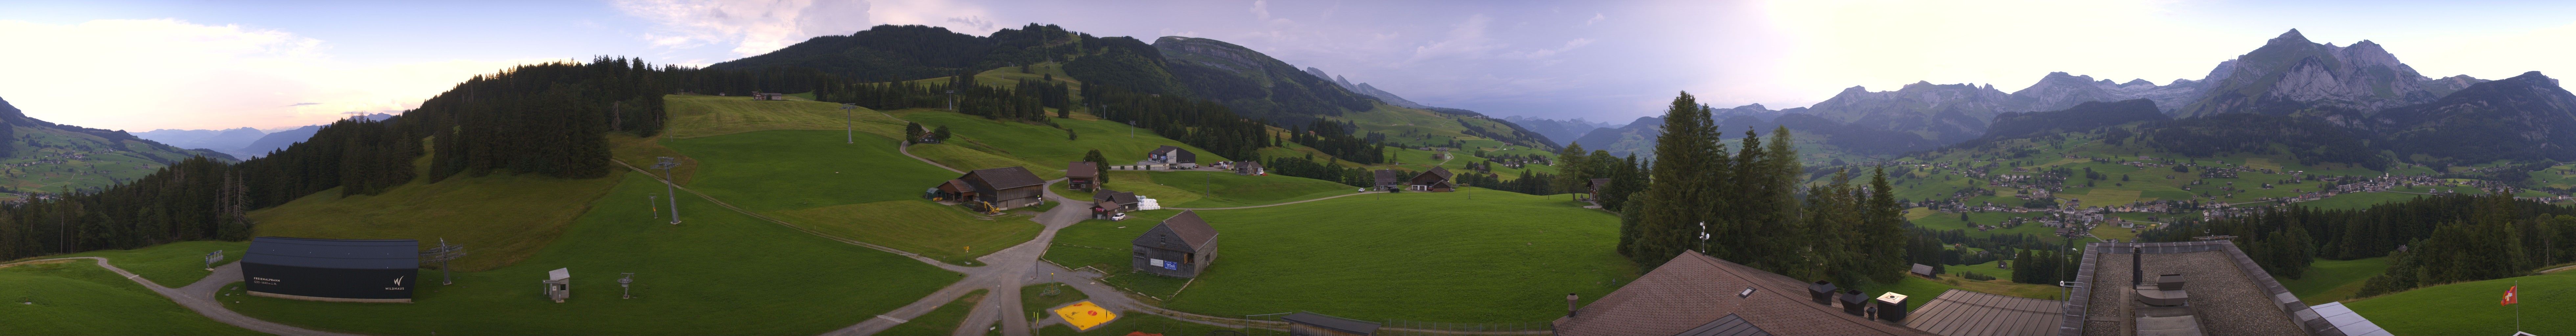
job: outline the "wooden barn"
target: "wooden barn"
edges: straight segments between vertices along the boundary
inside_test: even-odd
[[[1454,191],[1455,187],[1451,180],[1453,173],[1441,167],[1435,167],[1412,178],[1409,182],[1411,191],[1436,192],[1449,192]]]
[[[1403,187],[1404,180],[1401,171],[1388,169],[1374,170],[1374,183],[1373,188],[1384,191],[1394,191]]]
[[[1133,193],[1102,189],[1095,193],[1092,200],[1093,206],[1093,214],[1095,219],[1103,219],[1114,214],[1133,211],[1137,211],[1141,200]]]
[[[1240,161],[1230,164],[1237,175],[1266,175],[1266,171],[1258,161]]]
[[[1070,162],[1066,174],[1066,178],[1069,188],[1076,190],[1093,190],[1096,186],[1101,171],[1098,163],[1085,161]]]
[[[1598,201],[1601,190],[1605,188],[1611,183],[1611,179],[1603,178],[1587,179],[1586,186],[1589,190],[1586,196],[1596,204],[1594,205],[1599,205]]]
[[[965,189],[957,192],[960,200],[987,203],[993,207],[992,211],[998,211],[1037,205],[1042,201],[1044,181],[1024,168],[1015,166],[971,171],[953,181],[962,181]],[[943,189],[949,185],[943,184]]]
[[[1189,164],[1194,165],[1198,162],[1195,153],[1189,151],[1175,146],[1166,145],[1149,152],[1146,159],[1150,162],[1169,164]]]
[[[1195,277],[1217,256],[1218,233],[1192,211],[1184,211],[1155,226],[1132,241],[1133,255],[1132,267],[1138,271],[1174,277]]]

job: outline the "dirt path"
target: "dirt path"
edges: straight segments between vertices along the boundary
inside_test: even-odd
[[[100,257],[71,257],[65,258],[42,259],[8,264],[0,264],[0,267],[41,262],[58,262],[76,259],[87,259],[95,261],[97,265],[118,274],[178,303],[183,306],[215,321],[263,333],[294,336],[311,335],[357,335],[310,330],[252,318],[229,310],[216,301],[217,294],[223,287],[241,280],[240,265],[238,261],[218,267],[212,274],[192,284],[176,289],[165,287],[110,264],[108,259]]]
[[[907,142],[899,145],[899,153],[931,165],[956,173],[963,174],[963,171],[938,163],[934,161],[919,157],[909,153],[908,150],[910,143]]]

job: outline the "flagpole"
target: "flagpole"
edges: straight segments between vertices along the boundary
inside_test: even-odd
[[[2516,327],[2517,333],[2521,333],[2519,318],[2519,305],[2515,305],[2516,319]],[[2512,289],[2518,291],[2518,280],[2515,280]],[[2518,297],[2515,298],[2516,303],[2518,303]]]

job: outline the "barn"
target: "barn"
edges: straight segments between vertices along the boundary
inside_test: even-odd
[[[1075,161],[1069,163],[1065,175],[1069,188],[1076,190],[1091,190],[1096,187],[1100,171],[1098,162]]]
[[[1165,145],[1151,151],[1147,155],[1147,161],[1166,164],[1178,164],[1195,165],[1197,162],[1196,154],[1180,147]]]
[[[1131,264],[1134,269],[1153,274],[1189,278],[1197,275],[1216,257],[1218,233],[1192,211],[1184,211],[1160,223],[1132,241],[1133,260]]]
[[[952,181],[962,181],[969,191],[960,191],[960,200],[980,202],[991,205],[991,212],[1038,205],[1042,197],[1044,181],[1023,167],[1012,167],[982,169],[971,171]],[[954,183],[942,184],[943,189]]]
[[[304,300],[346,302],[412,302],[412,290],[419,263],[419,242],[409,239],[387,240],[354,240],[275,237],[255,237],[241,262],[241,272],[249,295]]]

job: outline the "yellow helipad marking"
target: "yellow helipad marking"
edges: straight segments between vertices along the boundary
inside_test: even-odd
[[[1054,310],[1058,315],[1079,331],[1085,331],[1116,319],[1117,315],[1088,301],[1082,301]]]

